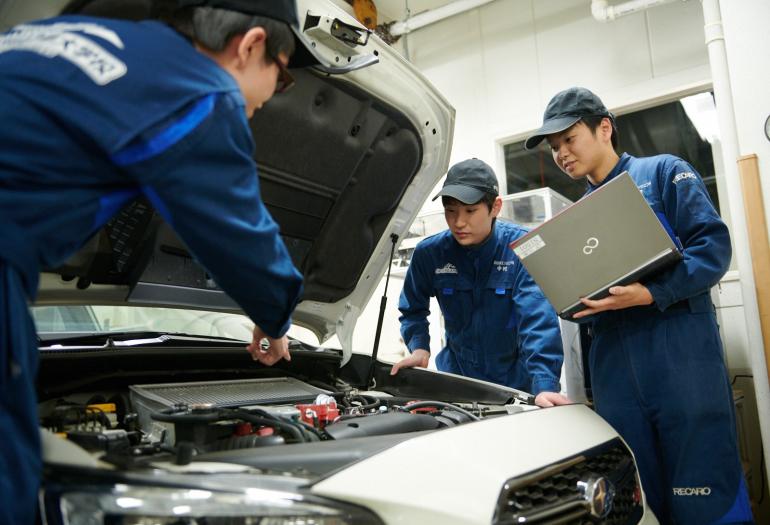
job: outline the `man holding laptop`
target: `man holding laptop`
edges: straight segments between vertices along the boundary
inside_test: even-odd
[[[753,522],[738,454],[731,386],[729,382],[710,290],[727,271],[731,254],[730,236],[709,198],[704,183],[691,165],[672,155],[638,158],[616,152],[617,130],[613,116],[597,96],[585,88],[571,88],[554,95],[545,111],[542,127],[524,143],[529,150],[546,138],[558,167],[573,179],[585,179],[589,194],[627,171],[655,213],[666,221],[683,246],[683,260],[639,282],[610,288],[608,297],[597,300],[581,299],[587,308],[573,315],[576,320],[589,321],[594,332],[589,361],[594,400],[598,413],[611,423],[634,450],[648,502],[662,523],[732,523]]]
[[[668,222],[653,211],[629,174],[625,171],[601,186],[601,191],[594,191],[511,244],[513,250],[561,317],[572,321],[575,313],[587,309],[582,299],[599,299],[609,296],[609,288],[642,281],[682,259],[682,248],[671,230],[663,225],[661,221]],[[597,221],[596,216],[601,216],[603,220]]]

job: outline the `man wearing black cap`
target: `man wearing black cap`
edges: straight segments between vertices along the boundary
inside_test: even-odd
[[[392,375],[401,368],[428,365],[430,350],[428,326],[429,302],[431,296],[437,297],[445,322],[446,345],[436,357],[437,369],[504,385],[535,394],[538,406],[570,403],[567,398],[558,393],[563,353],[556,313],[508,246],[527,231],[510,223],[495,221],[503,205],[498,193],[498,181],[492,169],[480,159],[470,159],[451,166],[442,189],[434,198],[442,197],[448,230],[423,240],[416,247],[407,273],[399,303],[402,337],[412,354],[392,367]]]
[[[609,298],[582,301],[588,308],[574,316],[592,324],[593,336],[589,359],[594,401],[597,411],[617,429],[634,451],[648,503],[662,523],[740,523],[753,521],[737,450],[732,395],[710,291],[728,269],[731,251],[729,233],[710,200],[704,183],[691,164],[669,154],[639,159],[627,154],[616,155],[617,130],[613,116],[594,93],[576,86],[554,95],[545,110],[542,127],[524,143],[529,150],[546,138],[558,167],[574,180],[586,179],[589,194],[627,170],[659,218],[678,236],[684,248],[684,259],[673,267],[641,282],[611,288]]]
[[[255,322],[254,341],[247,350],[266,366],[289,356],[285,334],[302,290],[302,277],[293,265],[274,221],[261,201],[248,117],[275,93],[287,89],[293,81],[286,68],[295,44],[291,27],[298,24],[294,0],[180,0],[166,11],[168,25],[153,21],[139,23],[81,16],[65,16],[16,26],[0,36],[0,142],[2,149],[0,165],[0,427],[4,432],[0,456],[0,524],[32,524],[41,469],[35,385],[37,346],[34,326],[27,307],[36,295],[39,268],[57,267],[128,201],[141,194],[148,198],[219,284]],[[266,352],[256,343],[264,339],[270,343]]]

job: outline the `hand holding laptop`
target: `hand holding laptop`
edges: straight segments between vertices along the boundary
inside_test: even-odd
[[[581,301],[587,308],[572,315],[574,319],[578,319],[604,311],[609,310],[617,310],[635,306],[652,304],[653,298],[648,289],[642,283],[637,282],[626,286],[614,286],[609,289],[609,296],[605,298],[597,300],[591,300],[587,298],[581,298]]]
[[[613,310],[652,303],[652,296],[639,282],[683,259],[677,240],[660,221],[660,217],[653,211],[629,174],[624,172],[511,244],[513,250],[561,317],[565,319],[575,319],[607,310]],[[588,308],[588,312],[576,315]]]

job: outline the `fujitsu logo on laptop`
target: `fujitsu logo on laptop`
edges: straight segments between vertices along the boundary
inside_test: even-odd
[[[584,254],[588,255],[592,254],[594,250],[599,246],[599,242],[598,238],[594,237],[587,238],[587,240],[585,245],[582,250]]]

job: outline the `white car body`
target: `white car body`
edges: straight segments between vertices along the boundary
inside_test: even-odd
[[[360,504],[374,510],[388,523],[492,524],[501,488],[511,479],[541,470],[545,465],[557,465],[566,458],[578,456],[586,450],[617,437],[616,431],[583,404],[544,410],[536,409],[458,427],[412,439],[331,476],[312,487],[314,493]],[[649,510],[639,523],[648,524],[658,523]]]

